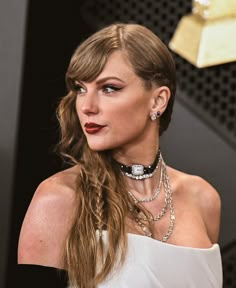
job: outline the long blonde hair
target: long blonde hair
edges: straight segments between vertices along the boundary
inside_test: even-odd
[[[134,205],[128,195],[125,182],[116,163],[111,156],[111,151],[96,152],[89,148],[79,122],[75,106],[76,97],[75,80],[89,82],[95,79],[102,71],[109,57],[114,51],[119,50],[125,54],[130,62],[135,72],[146,84],[147,89],[154,83],[168,86],[172,94],[167,108],[160,119],[160,134],[167,129],[170,121],[175,92],[175,67],[174,62],[167,48],[155,34],[141,25],[117,23],[106,27],[92,35],[79,46],[73,55],[66,74],[66,80],[68,88],[68,94],[62,99],[58,108],[58,117],[61,127],[61,140],[59,144],[60,153],[73,165],[79,165],[80,169],[76,185],[77,189],[76,194],[77,211],[69,234],[67,238],[65,252],[65,267],[68,271],[70,282],[73,287],[87,288],[94,287],[105,279],[116,263],[122,263],[125,259],[127,243],[125,220],[128,215],[130,205]],[[104,252],[103,237],[99,237],[103,229],[107,230],[108,244]]]

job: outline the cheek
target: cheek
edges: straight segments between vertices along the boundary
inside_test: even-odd
[[[119,114],[119,117],[121,121],[125,120],[126,121],[129,123],[130,122],[136,122],[134,123],[146,121],[146,118],[147,120],[149,114],[149,110],[147,102],[141,101],[137,101],[127,107],[127,105],[121,109],[120,110],[117,114]]]
[[[79,121],[81,122],[83,120],[84,114],[82,113],[80,107],[79,109],[79,105],[76,101],[75,109],[76,107],[76,113]]]
[[[137,133],[141,130],[145,129],[148,123],[149,115],[148,109],[143,105],[143,107],[140,103],[139,105],[135,105],[131,107],[127,108],[127,106],[124,108],[118,111],[113,111],[111,114],[112,120],[113,118],[112,125],[114,129],[115,127],[115,131],[118,133],[124,134],[132,136]]]
[[[77,101],[75,103],[75,110],[79,118],[79,107]]]

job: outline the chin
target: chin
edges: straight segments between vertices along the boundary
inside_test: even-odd
[[[88,145],[91,150],[97,152],[108,150],[109,150],[111,149],[112,148],[107,145],[95,143],[89,143],[88,141]]]
[[[87,141],[89,147],[92,151],[96,151],[96,152],[112,150],[116,149],[121,146],[116,144],[118,143],[113,143],[112,141],[110,142],[106,141],[108,142],[100,141],[102,142],[96,141]]]

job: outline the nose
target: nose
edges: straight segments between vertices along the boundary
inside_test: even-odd
[[[83,113],[87,115],[93,114],[97,114],[99,111],[98,99],[98,95],[97,95],[96,91],[89,91],[91,92],[87,92],[85,96],[84,95],[82,101],[78,101],[80,102],[79,105],[82,112]]]

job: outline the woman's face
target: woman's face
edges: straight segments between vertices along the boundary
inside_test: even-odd
[[[151,108],[153,105],[153,95],[154,88],[147,90],[144,85],[143,81],[133,72],[132,68],[127,60],[120,51],[115,51],[109,58],[101,74],[93,82],[76,82],[77,94],[76,107],[80,123],[87,140],[89,147],[93,150],[99,151],[111,149],[123,149],[127,148],[131,145],[139,145],[145,142],[147,145],[147,133],[155,133],[154,137],[158,137],[157,126],[150,119]]]

